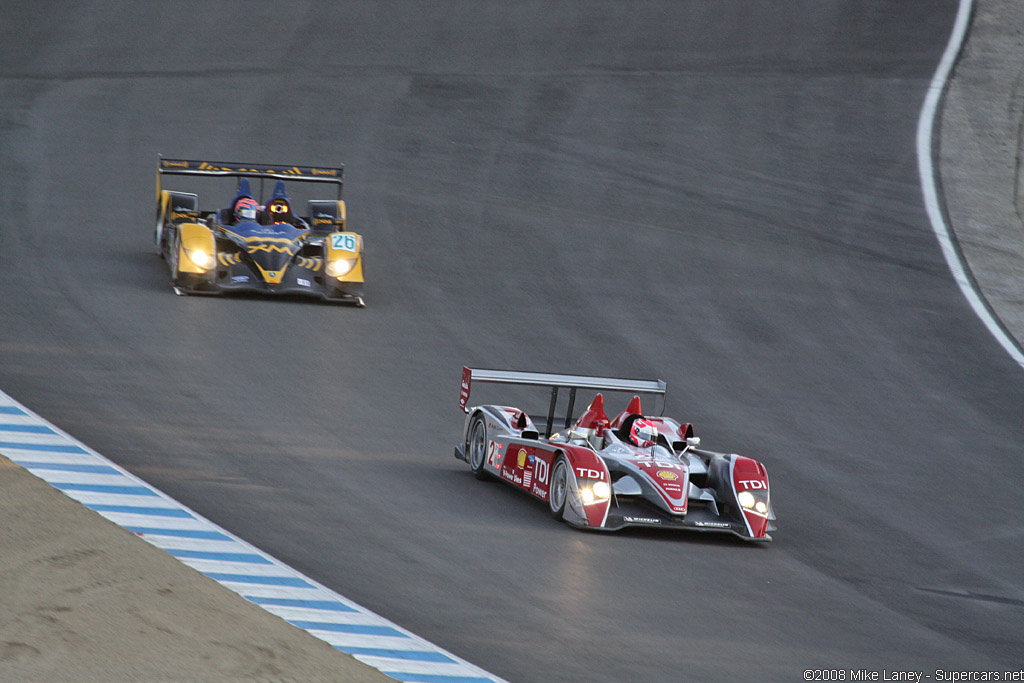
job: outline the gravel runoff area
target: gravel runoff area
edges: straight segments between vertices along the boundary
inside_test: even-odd
[[[0,459],[0,681],[112,683],[127,681],[331,681],[357,683],[394,680],[250,602],[78,503],[7,459]]]
[[[390,679],[254,605],[70,499],[4,458],[0,462],[0,680],[59,682],[178,681],[382,681]],[[1020,178],[1021,130],[1024,113],[1022,68],[1017,58],[1024,47],[1024,5],[1017,0],[980,0],[976,5],[971,31],[943,102],[940,125],[939,172],[950,223],[974,279],[994,312],[1015,338],[1024,341],[1024,190]]]

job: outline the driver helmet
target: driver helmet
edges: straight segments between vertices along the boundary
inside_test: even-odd
[[[267,210],[270,216],[271,222],[287,222],[290,216],[291,212],[290,206],[287,200],[282,198],[274,198],[267,206]]]
[[[235,203],[234,214],[237,222],[248,221],[256,221],[258,216],[259,208],[259,204],[253,199],[249,197],[242,197]]]
[[[656,425],[652,422],[644,418],[638,418],[633,423],[630,429],[629,437],[631,442],[638,447],[646,448],[654,445],[656,441],[658,433]]]

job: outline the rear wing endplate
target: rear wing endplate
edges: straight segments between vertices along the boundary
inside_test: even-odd
[[[663,380],[644,380],[516,371],[485,369],[464,367],[460,392],[460,408],[465,412],[469,413],[469,400],[472,382],[543,386],[551,388],[551,396],[547,420],[546,435],[550,437],[559,388],[569,388],[569,399],[564,426],[568,427],[571,423],[577,389],[601,390],[653,394],[662,397],[663,408],[667,385]]]

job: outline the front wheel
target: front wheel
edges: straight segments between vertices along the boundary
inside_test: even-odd
[[[167,261],[171,276],[171,285],[176,287],[179,283],[179,270],[181,242],[180,233],[175,230],[170,241],[168,257]]]
[[[488,475],[484,468],[486,460],[488,447],[487,430],[484,418],[478,415],[473,422],[470,431],[470,436],[467,446],[469,463],[472,471],[475,477],[482,480],[488,478]]]
[[[551,514],[556,519],[561,521],[564,517],[564,512],[569,493],[569,467],[565,456],[559,455],[556,460],[552,471],[548,499]]]

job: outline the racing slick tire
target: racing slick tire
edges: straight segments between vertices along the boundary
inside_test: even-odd
[[[154,240],[156,253],[161,258],[165,258],[164,249],[164,227],[163,214],[159,205],[158,204],[156,211]]]
[[[181,238],[180,231],[175,230],[169,249],[167,260],[171,276],[171,286],[176,295],[182,296],[188,293],[183,289],[179,271],[181,244]]]
[[[486,462],[488,445],[487,430],[485,419],[482,415],[478,415],[474,420],[469,431],[470,435],[467,444],[467,459],[474,476],[478,479],[484,480],[490,477],[484,468]]]
[[[548,499],[550,512],[555,519],[560,521],[564,519],[564,512],[569,494],[569,484],[570,468],[564,455],[558,455],[552,468]]]
[[[171,276],[171,284],[176,287],[179,283],[179,275],[178,271],[179,265],[181,242],[180,233],[175,230],[168,251],[167,261]]]

